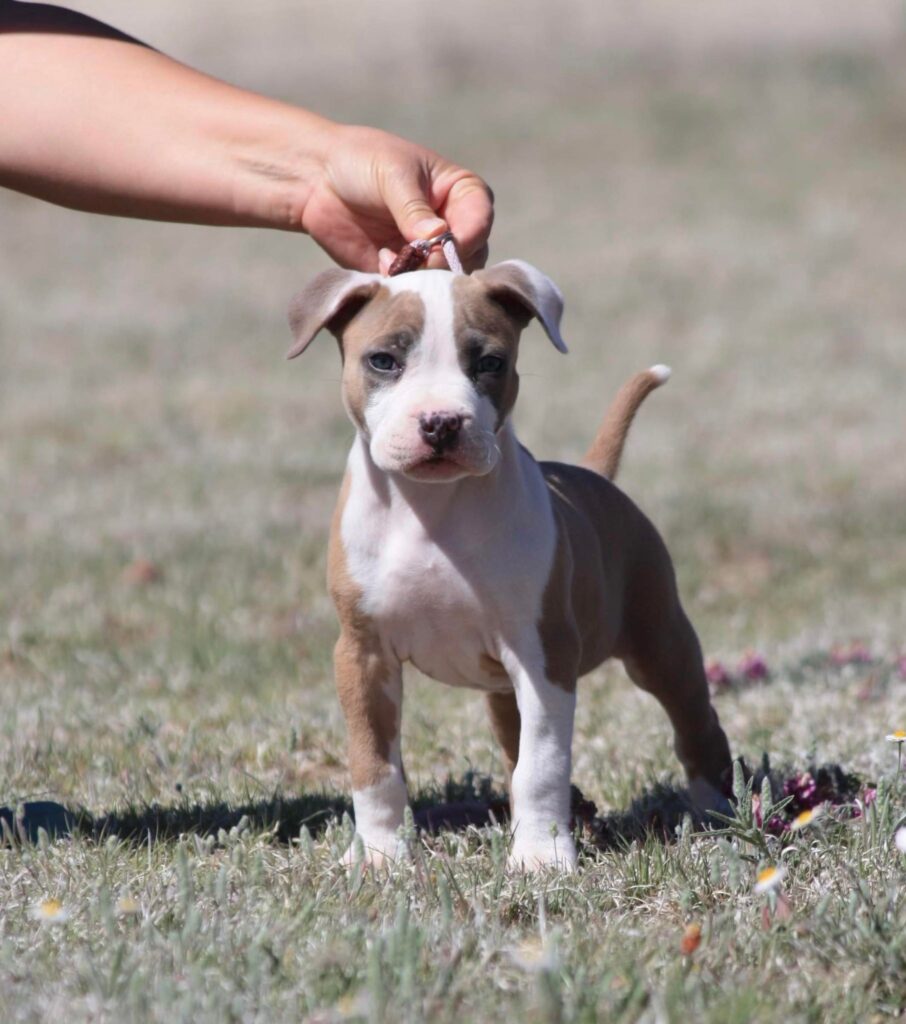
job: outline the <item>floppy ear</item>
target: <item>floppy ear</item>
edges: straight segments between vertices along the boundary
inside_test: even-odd
[[[552,280],[531,265],[521,260],[510,260],[495,265],[487,269],[474,272],[471,276],[482,284],[495,299],[514,301],[526,312],[528,318],[534,317],[538,319],[554,346],[560,351],[566,353],[568,349],[560,333],[560,324],[564,306],[562,294]]]
[[[294,343],[286,358],[291,359],[301,354],[316,335],[325,326],[332,328],[344,313],[349,313],[353,304],[357,307],[374,296],[380,286],[380,275],[337,269],[326,270],[315,278],[292,300],[289,311],[289,322],[294,338]]]

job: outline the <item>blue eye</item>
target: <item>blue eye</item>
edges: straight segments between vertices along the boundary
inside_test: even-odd
[[[398,364],[395,358],[390,354],[386,352],[375,352],[369,356],[368,361],[371,367],[376,370],[383,373],[395,371],[398,367]]]
[[[505,360],[501,357],[493,355],[485,355],[480,358],[477,365],[477,371],[481,374],[496,374],[501,372],[505,366]]]

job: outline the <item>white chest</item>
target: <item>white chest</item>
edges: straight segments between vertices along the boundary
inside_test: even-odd
[[[510,687],[499,666],[500,654],[522,630],[536,628],[555,546],[555,531],[544,481],[529,502],[520,484],[516,506],[497,481],[468,481],[468,485],[426,485],[425,508],[413,503],[410,495],[378,493],[351,461],[350,490],[340,526],[348,571],[362,593],[362,610],[374,622],[386,647],[402,662],[409,661],[425,674],[448,684],[492,690]],[[448,487],[458,487],[458,493],[442,493]]]

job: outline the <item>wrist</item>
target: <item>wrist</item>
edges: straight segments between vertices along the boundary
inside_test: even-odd
[[[229,159],[235,169],[234,209],[238,221],[249,225],[302,232],[305,207],[313,189],[324,173],[330,150],[342,126],[308,111],[285,104],[265,101],[270,110],[257,110],[251,120],[255,132],[247,135],[231,132]]]

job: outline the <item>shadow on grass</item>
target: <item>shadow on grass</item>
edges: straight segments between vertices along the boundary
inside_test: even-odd
[[[291,843],[305,826],[315,837],[331,822],[353,812],[351,802],[341,795],[322,793],[287,798],[282,796],[238,804],[213,801],[204,804],[150,805],[94,816],[84,812],[73,812],[52,801],[25,803],[14,809],[0,807],[0,825],[7,842],[36,842],[42,829],[53,839],[76,832],[102,840],[112,835],[137,843],[170,841],[186,834],[208,836],[232,829],[245,820],[252,832],[271,832],[276,842]],[[697,828],[707,824],[683,788],[659,783],[641,793],[627,808],[600,815],[594,802],[587,800],[576,786],[572,786],[572,816],[582,841],[589,847],[604,850],[624,848],[633,841],[654,838],[670,843],[687,814]],[[417,828],[429,834],[505,823],[510,818],[507,796],[487,777],[468,773],[459,780],[448,780],[443,787],[419,792],[411,801]],[[770,779],[775,800],[798,791],[789,787],[808,785],[808,801],[799,806],[800,795],[793,796],[792,813],[819,802],[844,803],[854,799],[862,784],[859,778],[834,765],[811,766],[803,772],[783,775],[771,770],[765,757],[761,768],[750,774],[757,794],[765,777]]]
[[[53,839],[77,832],[101,840],[112,835],[138,843],[169,841],[184,834],[215,835],[238,826],[244,819],[253,832],[271,831],[276,842],[291,843],[305,826],[315,837],[330,823],[352,813],[351,801],[341,795],[322,793],[288,797],[282,796],[236,804],[214,801],[200,805],[186,801],[170,806],[151,804],[95,816],[83,811],[71,811],[54,801],[27,802],[14,809],[0,807],[0,824],[8,842],[37,842],[40,829]],[[695,814],[685,790],[659,785],[640,796],[628,809],[599,817],[596,806],[572,786],[572,816],[586,842],[603,850],[618,847],[655,832],[668,840],[686,813]],[[411,799],[414,817],[419,830],[431,834],[506,823],[509,818],[508,798],[489,778],[468,773],[460,780],[450,780],[441,788],[420,792]]]

